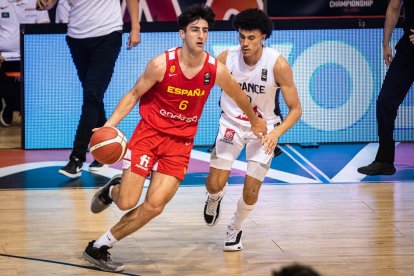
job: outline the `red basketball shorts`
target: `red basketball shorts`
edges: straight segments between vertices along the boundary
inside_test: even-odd
[[[124,159],[123,169],[131,167],[131,171],[147,178],[151,171],[155,171],[176,177],[182,181],[187,170],[194,139],[184,138],[163,133],[152,127],[141,119],[128,144],[128,149]]]

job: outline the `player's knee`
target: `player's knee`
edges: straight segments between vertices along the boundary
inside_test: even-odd
[[[222,170],[226,170],[230,171],[232,167],[233,161],[224,159],[217,156],[213,153],[212,153],[210,161],[210,167],[211,167]]]
[[[247,175],[260,181],[262,183],[269,169],[269,165],[253,161],[248,161],[247,170]]]
[[[131,209],[135,207],[137,205],[138,201],[131,198],[119,197],[117,203],[118,208],[122,211],[126,211]]]
[[[219,178],[212,175],[209,175],[206,180],[206,187],[210,194],[211,193],[216,193],[221,191],[225,184],[225,182],[223,186]]]
[[[152,218],[157,216],[161,214],[163,212],[165,205],[166,204],[157,203],[150,201],[146,200],[143,205],[143,207],[148,216],[152,217]]]
[[[209,193],[217,193],[221,191],[224,187],[225,186],[228,179],[228,172],[231,170],[233,161],[224,159],[218,157],[213,153],[211,156],[210,165],[211,169],[209,174],[206,180],[206,187]]]
[[[243,199],[245,203],[249,205],[253,205],[257,202],[260,186],[255,186],[253,187],[245,188],[243,194]]]

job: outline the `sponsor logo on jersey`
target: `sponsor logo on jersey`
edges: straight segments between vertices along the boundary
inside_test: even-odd
[[[197,122],[198,120],[198,116],[188,117],[185,116],[181,114],[175,114],[172,112],[167,111],[161,108],[160,113],[163,117],[171,118],[172,119],[184,121],[188,123]]]
[[[262,81],[267,81],[267,69],[262,69],[261,78]]]
[[[220,141],[226,143],[233,145],[232,141],[233,141],[235,133],[235,130],[227,128],[226,129],[224,136]]]
[[[143,155],[139,158],[139,163],[135,164],[135,167],[142,169],[146,171],[148,171],[149,162],[151,158],[150,156],[149,158],[149,156],[145,154]]]
[[[184,89],[172,86],[168,86],[167,91],[169,93],[179,95],[183,95],[191,97],[199,96],[200,97],[205,95],[205,90],[202,90],[199,88],[192,90]]]
[[[210,79],[211,77],[209,73],[205,73],[204,78],[204,85],[206,85],[210,84]]]
[[[236,117],[236,118],[244,121],[249,121],[249,120],[246,114],[244,113],[241,114]],[[256,106],[252,108],[254,109],[253,110],[255,113],[259,118],[263,118],[262,114],[258,111],[258,107]]]
[[[170,66],[170,70],[169,68],[170,73],[174,73],[176,69],[174,65]]]
[[[244,82],[243,83],[239,83],[242,90],[249,93],[262,94],[266,93],[265,92],[265,87],[264,85],[260,85],[252,83],[248,83]]]

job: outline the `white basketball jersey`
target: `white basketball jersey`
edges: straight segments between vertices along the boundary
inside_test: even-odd
[[[263,118],[269,125],[274,125],[281,122],[281,118],[275,114],[276,100],[276,92],[278,87],[274,78],[273,69],[276,61],[281,54],[273,49],[264,47],[260,60],[252,67],[245,64],[240,46],[234,46],[229,49],[227,58],[226,65],[235,79],[240,85],[242,89],[248,97],[253,108],[258,116]],[[250,126],[250,122],[245,114],[237,105],[226,93],[222,93],[220,102],[220,106],[223,111],[222,117],[231,122],[238,123],[245,126]]]

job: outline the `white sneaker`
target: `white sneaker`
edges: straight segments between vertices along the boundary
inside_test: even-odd
[[[238,230],[229,225],[227,228],[227,235],[223,249],[223,250],[227,252],[238,251],[243,250],[242,239],[242,229]]]
[[[207,193],[208,197],[205,203],[204,212],[204,219],[207,225],[209,226],[213,226],[218,222],[220,215],[220,208],[221,202],[224,196],[227,189],[227,183],[226,185],[221,192],[220,198],[214,199],[211,198],[209,193]]]

